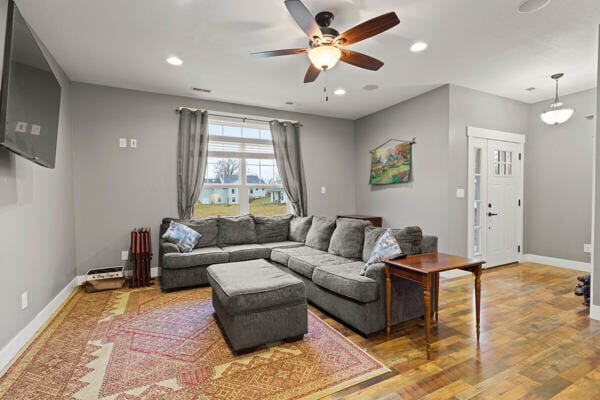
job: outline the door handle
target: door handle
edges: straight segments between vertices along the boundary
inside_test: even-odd
[[[496,213],[488,212],[488,217],[497,216],[498,214]]]

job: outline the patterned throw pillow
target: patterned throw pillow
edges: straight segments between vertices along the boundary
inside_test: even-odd
[[[182,253],[188,253],[192,251],[202,236],[201,234],[183,224],[178,223],[174,221],[171,221],[169,227],[162,237],[165,240],[176,245]]]
[[[370,265],[380,262],[387,258],[391,258],[399,256],[402,252],[400,247],[391,230],[387,229],[381,236],[378,241],[369,258],[364,266],[360,275],[365,276],[368,269]]]

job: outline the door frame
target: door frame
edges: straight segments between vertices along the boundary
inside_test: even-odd
[[[523,257],[523,217],[524,201],[523,197],[524,189],[524,178],[525,144],[526,138],[524,134],[513,133],[493,130],[471,126],[467,126],[468,147],[468,151],[467,222],[468,226],[467,231],[467,236],[468,249],[467,253],[469,258],[485,259],[486,254],[487,232],[488,231],[487,220],[484,216],[484,206],[481,211],[480,240],[480,254],[474,254],[474,215],[472,206],[475,201],[474,186],[475,168],[474,150],[477,144],[481,144],[485,140],[485,147],[482,151],[481,166],[481,204],[487,204],[487,140],[491,140],[515,143],[519,145],[519,149],[521,166],[517,184],[518,190],[518,194],[521,204],[517,212],[517,239],[520,250],[517,254],[517,261],[521,261]]]

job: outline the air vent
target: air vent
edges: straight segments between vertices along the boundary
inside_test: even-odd
[[[211,93],[211,90],[209,89],[200,88],[196,87],[193,87],[192,90],[198,92],[207,93]]]
[[[531,92],[536,90],[536,88],[534,87],[529,87],[524,90]]]
[[[295,104],[291,101],[286,101],[285,104],[288,105],[292,105]]]

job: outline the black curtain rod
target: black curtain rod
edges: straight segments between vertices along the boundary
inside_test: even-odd
[[[252,118],[248,117],[243,117],[228,115],[221,114],[217,114],[209,112],[208,115],[214,117],[220,117],[236,119],[242,120],[243,122],[250,121],[269,123],[272,120],[277,120],[281,122],[289,122],[296,123],[299,121],[284,121],[274,118],[270,120]],[[200,109],[185,107],[179,107],[174,111],[179,112],[183,109],[188,109],[192,111],[196,111]],[[300,126],[304,126],[301,123]]]

